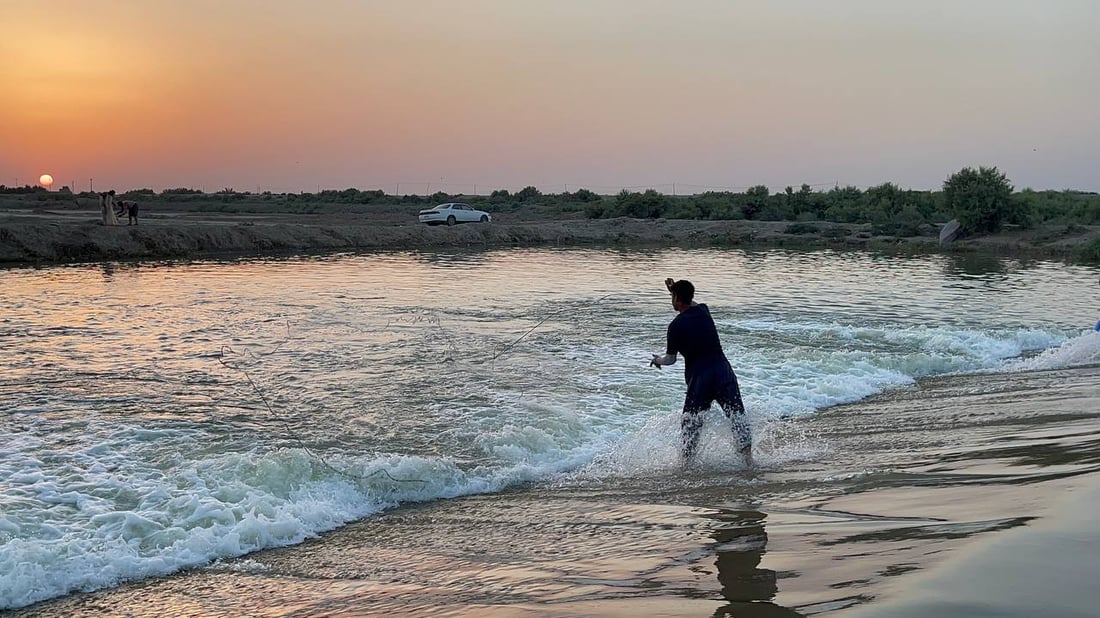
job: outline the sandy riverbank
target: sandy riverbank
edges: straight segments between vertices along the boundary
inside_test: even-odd
[[[180,259],[226,255],[253,255],[398,249],[560,245],[565,246],[604,245],[655,246],[788,246],[849,248],[898,248],[919,251],[983,251],[1069,258],[1075,249],[1100,237],[1100,226],[1020,231],[962,241],[942,248],[935,236],[897,237],[874,234],[873,226],[819,222],[726,221],[610,219],[528,220],[505,216],[490,224],[430,227],[387,216],[340,214],[157,212],[144,217],[138,226],[103,226],[88,210],[42,209],[7,209],[0,212],[0,263],[36,263],[147,259]]]

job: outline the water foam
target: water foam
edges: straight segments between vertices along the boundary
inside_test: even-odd
[[[165,574],[270,547],[290,545],[397,504],[497,491],[509,485],[544,477],[549,471],[536,465],[521,464],[505,468],[476,468],[466,472],[448,459],[392,455],[363,458],[336,455],[326,459],[331,468],[299,448],[260,453],[227,453],[161,470],[145,463],[131,452],[101,449],[93,456],[70,457],[57,466],[29,458],[6,462],[0,472],[13,487],[4,494],[0,531],[0,609],[11,609],[71,592],[113,586],[125,580]]]
[[[1036,355],[1026,358],[1013,359],[1003,365],[1003,371],[1020,371],[1047,370],[1089,365],[1100,363],[1100,331],[1090,330],[1066,341],[1059,346],[1046,349]]]
[[[750,342],[740,349],[733,349],[729,356],[737,360],[747,401],[769,416],[789,416],[809,413],[832,406],[858,401],[889,389],[908,385],[923,377],[998,368],[1005,360],[1026,352],[1048,348],[1065,340],[1065,334],[1032,329],[982,331],[942,327],[854,326],[831,324],[797,324],[760,320],[739,324],[733,340]]]

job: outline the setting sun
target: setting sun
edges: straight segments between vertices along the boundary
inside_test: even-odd
[[[53,177],[49,174],[42,174],[39,178],[39,183],[44,187],[48,188],[52,185],[54,181]]]

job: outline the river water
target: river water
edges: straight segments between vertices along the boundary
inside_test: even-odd
[[[464,496],[565,495],[579,491],[688,493],[733,483],[757,493],[794,499],[810,484],[853,483],[912,464],[925,421],[988,431],[1002,420],[964,399],[1019,376],[1056,372],[1045,388],[1058,390],[1058,371],[1100,363],[1097,268],[976,256],[913,256],[860,253],[718,250],[648,251],[515,249],[480,252],[407,252],[264,260],[62,266],[0,270],[0,610],[210,565],[268,548],[289,546],[348,525],[384,526],[391,508]],[[748,474],[733,451],[733,437],[717,410],[708,418],[697,468],[680,470],[676,437],[683,392],[682,364],[659,370],[646,367],[650,354],[663,351],[665,327],[673,315],[663,278],[690,278],[715,318],[727,353],[739,377],[757,442],[757,473]],[[493,522],[485,519],[468,538],[493,538]],[[956,445],[958,437],[938,432],[934,438]],[[905,404],[920,392],[918,412]],[[834,414],[855,405],[860,414]]]

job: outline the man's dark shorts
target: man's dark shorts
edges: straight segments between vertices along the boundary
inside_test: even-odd
[[[716,401],[729,416],[730,412],[743,415],[745,411],[736,375],[730,372],[728,376],[722,376],[721,380],[696,379],[688,385],[684,407],[684,411],[705,411]]]
[[[716,401],[725,414],[732,422],[732,428],[737,436],[742,449],[752,444],[751,429],[745,417],[745,410],[736,376],[726,363],[707,370],[694,372],[693,377],[687,388],[681,424],[682,448],[685,457],[693,457],[703,422],[703,415]]]

